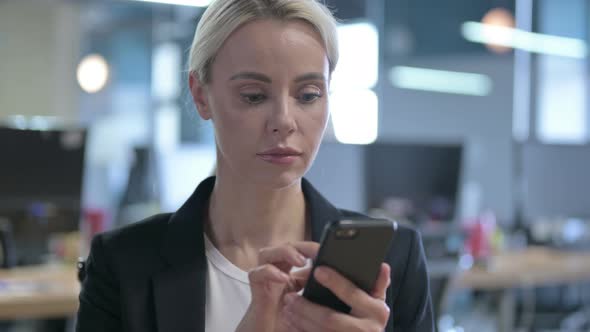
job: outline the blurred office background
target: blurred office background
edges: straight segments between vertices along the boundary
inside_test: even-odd
[[[439,331],[590,331],[590,117],[588,97],[588,55],[590,2],[583,0],[326,0],[340,19],[341,61],[332,81],[332,118],[317,160],[307,176],[335,205],[412,224],[421,231],[429,264],[432,294]],[[195,28],[208,0],[127,1],[123,0],[0,0],[0,331],[71,331],[77,303],[76,261],[87,254],[89,240],[95,233],[129,224],[160,211],[175,211],[213,168],[215,156],[212,126],[198,117],[188,93],[186,63]]]

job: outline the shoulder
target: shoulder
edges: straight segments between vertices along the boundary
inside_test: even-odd
[[[116,229],[99,234],[94,237],[91,248],[91,253],[97,254],[97,250],[116,269],[136,268],[147,265],[158,256],[161,245],[171,213],[155,215],[138,222]]]
[[[116,249],[126,249],[140,243],[153,243],[161,238],[166,228],[166,226],[171,216],[170,212],[163,214],[158,214],[132,224],[127,225],[98,235],[103,242],[105,247]]]

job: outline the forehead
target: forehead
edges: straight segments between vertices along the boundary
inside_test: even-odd
[[[254,21],[246,24],[235,30],[227,39],[219,51],[213,64],[213,75],[227,73],[242,70],[261,70],[269,73],[275,70],[288,68],[295,71],[312,71],[327,72],[329,68],[325,46],[319,33],[309,24],[300,20],[293,20],[283,21],[268,19]]]

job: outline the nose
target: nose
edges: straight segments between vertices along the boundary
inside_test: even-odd
[[[288,97],[278,99],[271,112],[267,125],[268,130],[273,134],[281,137],[285,137],[291,134],[297,130],[297,124],[295,118],[295,109],[294,105],[291,105]]]

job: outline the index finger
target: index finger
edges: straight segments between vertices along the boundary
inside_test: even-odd
[[[292,266],[304,266],[306,262],[305,258],[314,258],[319,248],[319,244],[312,242],[295,242],[273,247],[269,247],[261,249],[258,256],[258,264],[270,263],[275,265],[285,272],[289,272]]]
[[[320,246],[319,243],[311,241],[302,241],[298,242],[295,242],[290,244],[294,247],[302,254],[306,257],[308,258],[315,259],[316,256]]]
[[[308,267],[292,272],[290,272],[290,276],[293,283],[293,284],[290,285],[290,291],[295,292],[297,292],[304,288],[308,280],[311,273],[312,267]]]

